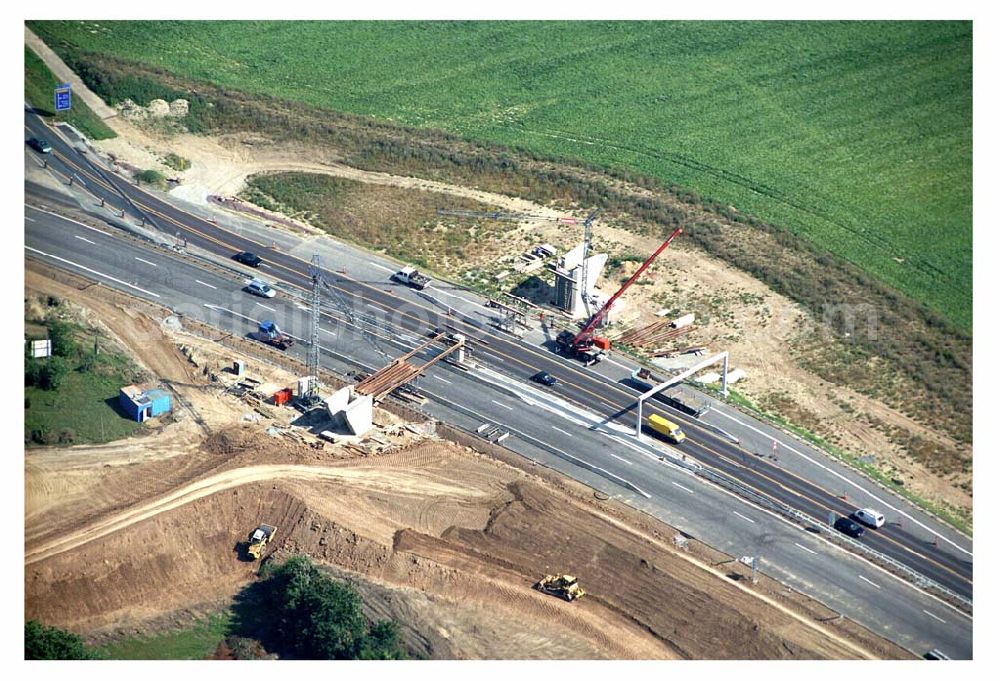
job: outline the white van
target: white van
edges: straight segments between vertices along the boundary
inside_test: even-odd
[[[883,514],[875,510],[868,508],[864,508],[856,511],[853,515],[856,520],[873,528],[880,528],[885,522],[885,518]]]

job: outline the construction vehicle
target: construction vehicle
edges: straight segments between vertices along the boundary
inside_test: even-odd
[[[260,322],[258,331],[250,334],[251,338],[270,345],[284,351],[294,344],[294,339],[280,330],[276,323],[270,320],[265,320]]]
[[[587,365],[593,364],[601,360],[606,352],[610,349],[611,343],[607,338],[596,336],[595,331],[604,320],[613,305],[623,293],[627,290],[683,230],[678,227],[602,307],[593,315],[580,332],[574,335],[571,331],[564,331],[557,334],[556,343],[559,350],[570,356],[580,359]]]
[[[392,279],[399,282],[421,290],[427,287],[431,281],[430,277],[424,275],[414,268],[409,266],[403,268],[394,274]]]
[[[548,575],[534,585],[535,589],[547,594],[559,597],[567,601],[572,601],[582,597],[587,594],[579,585],[576,577],[571,575]]]
[[[249,534],[247,552],[252,560],[259,560],[261,556],[262,551],[275,535],[277,527],[265,524],[260,524]]]

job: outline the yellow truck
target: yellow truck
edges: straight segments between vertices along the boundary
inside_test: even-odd
[[[675,444],[683,442],[686,438],[680,426],[657,414],[651,414],[648,418],[648,423],[650,428],[663,436],[669,441]]]

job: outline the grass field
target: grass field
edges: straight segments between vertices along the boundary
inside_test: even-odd
[[[972,31],[970,22],[551,22],[31,22],[30,26],[59,53],[69,45],[155,65],[181,75],[333,109],[367,115],[642,172],[689,188],[803,235],[934,308],[965,329],[971,328],[971,181]]]
[[[102,658],[114,660],[201,660],[210,657],[227,634],[231,617],[227,611],[198,621],[194,626],[153,636],[131,638],[101,647],[97,649]]]
[[[78,98],[73,99],[71,111],[55,113],[54,88],[60,83],[42,61],[30,49],[25,48],[24,96],[35,110],[54,120],[67,122],[74,126],[90,138],[95,140],[108,139],[116,136],[112,130]]]
[[[130,436],[142,428],[142,424],[129,419],[119,412],[117,402],[120,388],[133,382],[140,371],[128,356],[103,348],[98,355],[93,353],[94,334],[83,330],[78,324],[69,324],[72,333],[71,348],[65,357],[36,360],[41,364],[57,359],[65,362],[68,370],[57,389],[45,389],[31,385],[25,386],[25,441],[27,445],[79,444],[108,442]],[[35,330],[34,337],[45,338],[41,322],[26,320],[26,325]]]

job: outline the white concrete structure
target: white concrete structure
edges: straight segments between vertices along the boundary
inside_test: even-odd
[[[334,393],[324,401],[330,417],[336,421],[343,421],[352,434],[360,437],[372,428],[373,406],[373,397],[369,395],[355,395],[353,385],[347,385]]]
[[[593,297],[596,283],[607,263],[608,255],[604,253],[594,254],[587,258],[586,267],[583,267],[583,254],[584,246],[582,242],[561,257],[556,268],[556,305],[570,314],[574,319],[586,317],[597,309],[598,305],[590,304],[590,309],[585,305],[581,290],[585,291],[589,301]],[[587,282],[582,281],[584,269],[586,272]]]

